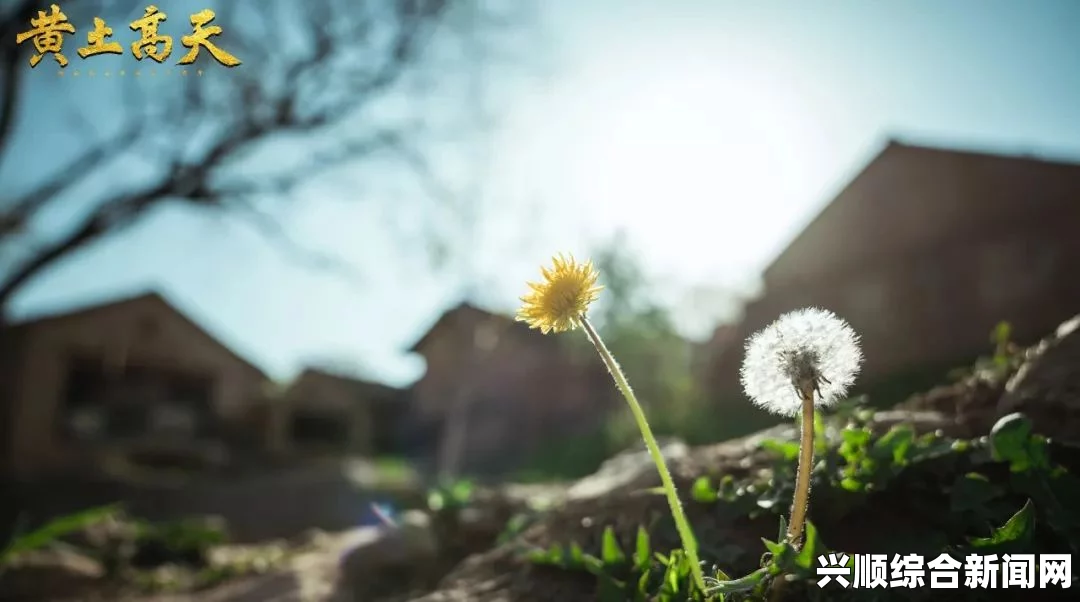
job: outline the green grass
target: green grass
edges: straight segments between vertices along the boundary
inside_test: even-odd
[[[66,536],[83,530],[91,526],[105,521],[116,516],[120,509],[116,504],[88,509],[72,514],[56,518],[33,530],[19,535],[22,529],[17,527],[15,534],[0,554],[0,572],[21,555],[31,551],[43,548],[57,541]]]
[[[760,550],[742,550],[744,557],[760,558],[760,563],[734,578],[717,565],[711,582],[713,594],[728,601],[767,599],[774,594],[790,600],[850,600],[849,590],[823,590],[814,585],[817,555],[831,550],[824,542],[851,517],[879,512],[884,499],[902,499],[921,522],[896,532],[883,523],[877,544],[880,552],[920,552],[933,557],[944,551],[959,559],[970,553],[1036,553],[1050,550],[1080,552],[1080,478],[1053,460],[1054,448],[1047,439],[1032,432],[1031,422],[1019,414],[1002,419],[987,436],[969,440],[948,438],[934,433],[916,435],[910,426],[899,425],[880,435],[870,428],[871,409],[850,408],[826,421],[839,428],[822,430],[822,448],[813,476],[816,525],[808,525],[806,545],[798,552],[783,542],[783,513],[791,499],[797,442],[776,440],[763,444],[773,457],[772,474],[737,481],[729,476],[717,479],[704,474],[691,489],[693,503],[713,506],[719,514],[753,520],[771,517],[779,524],[777,540],[764,540]],[[659,554],[647,548],[651,533],[640,527],[636,552],[616,550],[614,530],[606,528],[600,551],[582,550],[574,541],[527,553],[532,562],[561,570],[595,574],[602,601],[651,600],[678,602],[702,599],[690,595],[687,562],[679,553]],[[864,590],[859,599],[894,600],[910,599],[910,593],[888,590],[868,599]],[[723,547],[730,542],[702,540],[702,551]],[[722,565],[723,559],[703,553],[706,564]],[[954,599],[970,599],[976,590],[959,590]]]

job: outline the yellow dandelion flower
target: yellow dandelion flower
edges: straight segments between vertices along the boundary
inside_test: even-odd
[[[518,311],[516,319],[527,323],[530,328],[539,328],[542,333],[567,331],[578,327],[582,317],[591,303],[597,299],[603,287],[597,285],[598,275],[591,261],[579,265],[572,256],[565,257],[561,254],[553,258],[553,265],[551,269],[542,266],[543,283],[527,283],[531,291],[520,299],[524,305]]]

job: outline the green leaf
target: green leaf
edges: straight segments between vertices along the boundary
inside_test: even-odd
[[[842,443],[847,445],[852,448],[858,448],[866,445],[870,442],[872,434],[869,429],[863,428],[846,428],[841,432]]]
[[[999,491],[985,476],[977,473],[969,473],[956,479],[952,487],[950,495],[950,510],[954,513],[973,511],[981,512],[989,501],[997,497]]]
[[[1028,452],[1031,465],[1034,468],[1041,471],[1046,471],[1050,469],[1051,465],[1049,451],[1049,444],[1047,439],[1039,435],[1033,435],[1029,441]]]
[[[1032,464],[1032,460],[1030,446],[1032,430],[1031,421],[1021,413],[1013,413],[999,419],[992,428],[989,439],[993,460],[1010,463],[1010,471],[1021,472],[1029,468]]]
[[[840,485],[845,491],[858,492],[865,490],[865,484],[858,480],[853,478],[848,477],[840,480]]]
[[[625,587],[621,582],[607,575],[598,575],[599,579],[597,594],[597,598],[598,602],[625,602],[627,597]]]
[[[636,544],[634,558],[635,566],[640,570],[645,571],[649,566],[651,562],[650,543],[649,535],[645,527],[639,526],[636,539]]]
[[[571,542],[569,547],[568,560],[573,566],[581,566],[584,561],[584,554],[580,546],[575,542]]]
[[[997,324],[991,334],[991,342],[997,345],[1003,345],[1009,343],[1011,332],[1011,327],[1010,323],[1006,321],[1002,321]]]
[[[547,551],[542,549],[537,549],[535,550],[529,550],[525,556],[528,562],[539,565],[544,565],[549,564]]]
[[[696,501],[702,503],[714,503],[719,499],[716,491],[711,485],[710,478],[703,476],[695,480],[691,488],[691,497]]]
[[[787,531],[788,527],[787,520],[785,516],[781,514],[779,520],[779,524],[778,537],[777,541],[783,541],[787,535]]]
[[[869,459],[867,452],[867,447],[871,439],[872,434],[870,430],[866,428],[849,427],[842,430],[840,434],[841,441],[836,451],[853,470],[857,470],[863,463]]]
[[[974,538],[970,540],[972,545],[977,548],[984,548],[1006,544],[1017,544],[1022,545],[1030,541],[1034,531],[1035,521],[1035,512],[1033,503],[1029,499],[1022,508],[1015,514],[1001,528],[995,528],[989,538]]]
[[[902,466],[908,463],[910,452],[915,439],[914,431],[907,425],[896,425],[874,442],[873,449],[875,458],[891,460],[893,464]]]
[[[794,461],[798,457],[799,451],[799,443],[791,441],[784,441],[769,439],[762,441],[761,445],[765,450],[776,453],[785,461]]]
[[[605,566],[603,561],[594,556],[587,554],[583,556],[583,566],[586,571],[594,575],[601,576],[605,575]]]
[[[609,525],[604,531],[602,539],[602,549],[601,558],[605,565],[614,565],[624,562],[626,558],[618,543],[613,527]]]
[[[820,540],[816,528],[810,521],[806,521],[805,526],[805,533],[803,545],[794,559],[795,566],[810,572],[814,571],[816,557],[821,554],[827,552],[825,547]]]
[[[824,455],[828,449],[827,431],[822,412],[815,409],[813,423],[814,435],[815,453],[819,455]]]
[[[680,584],[679,573],[680,566],[683,561],[680,550],[673,550],[669,557],[670,561],[667,567],[664,580],[667,587],[670,593],[678,593]]]
[[[680,554],[680,561],[678,564],[678,573],[681,582],[689,578],[691,571],[689,558],[684,554]]]
[[[540,565],[561,566],[563,559],[563,550],[557,544],[553,544],[549,549],[538,548],[529,551],[526,555],[527,560],[532,563]]]
[[[116,504],[92,508],[54,519],[36,530],[14,538],[0,554],[0,566],[19,555],[45,546],[62,537],[108,519],[116,515],[121,508]]]
[[[713,595],[748,591],[754,588],[768,575],[768,571],[763,568],[755,571],[745,576],[735,580],[721,581],[717,584],[709,588],[706,594]]]
[[[720,498],[726,501],[733,501],[737,496],[737,488],[735,480],[732,475],[728,474],[723,476],[720,481],[717,491]]]
[[[1009,355],[1008,351],[1011,334],[1011,325],[1007,322],[1000,322],[996,326],[991,336],[991,341],[995,346],[995,350],[993,358],[993,364],[999,368],[1006,368],[1009,362]]]
[[[780,542],[776,542],[762,538],[762,541],[767,550],[775,556],[782,553],[786,545],[784,542],[784,537],[786,537],[786,533],[782,531],[781,534],[781,538]]]
[[[637,595],[635,596],[635,600],[646,600],[649,593],[649,588],[648,586],[652,575],[646,571],[640,575],[637,586]]]
[[[450,491],[452,499],[459,505],[463,505],[470,500],[473,492],[473,485],[470,481],[464,480],[460,480],[453,484]]]
[[[1074,553],[1080,553],[1080,479],[1069,473],[1055,470],[1050,472],[1043,471],[1012,474],[1012,481],[1015,488],[1029,495],[1041,512],[1041,517],[1052,530],[1068,542]]]

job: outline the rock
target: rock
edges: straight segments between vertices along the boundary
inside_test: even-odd
[[[603,463],[595,473],[579,481],[568,490],[567,499],[579,500],[599,497],[625,487],[639,480],[648,473],[656,473],[656,466],[649,452],[640,444],[613,457]],[[684,458],[688,452],[688,448],[682,441],[670,440],[660,445],[661,454],[669,465],[673,460]]]
[[[398,528],[366,527],[337,534],[319,534],[291,545],[305,548],[292,556],[288,568],[239,579],[185,597],[153,598],[154,602],[397,602],[547,602],[583,602],[596,599],[596,581],[591,575],[540,567],[521,560],[522,547],[544,547],[575,542],[586,552],[598,554],[605,528],[611,526],[624,549],[629,549],[639,526],[648,525],[653,550],[671,550],[679,545],[665,497],[650,491],[660,483],[652,458],[641,444],[609,459],[593,474],[567,488],[477,488],[465,508],[448,508],[432,514],[415,511],[402,514]],[[1036,431],[1060,438],[1080,440],[1080,316],[1004,367],[985,366],[962,381],[913,398],[895,410],[875,413],[870,427],[878,433],[900,423],[911,425],[918,434],[937,430],[956,437],[981,437],[1001,415],[1021,410],[1032,419]],[[697,477],[730,475],[738,479],[768,470],[774,458],[762,445],[765,439],[796,440],[798,432],[790,422],[746,437],[692,449],[678,441],[666,441],[661,447],[684,501]],[[882,539],[898,538],[925,527],[926,518],[912,510],[909,496],[885,493],[861,511],[823,500],[811,507],[812,519],[830,533],[829,544],[856,552],[869,552]],[[703,548],[710,545],[709,557],[736,571],[749,570],[759,563],[762,537],[775,535],[776,517],[719,512],[711,505],[687,503],[684,508]],[[496,543],[511,516],[530,509],[537,497],[545,499],[552,507],[509,542]]]
[[[950,436],[973,437],[987,432],[1000,417],[1019,411],[1025,413],[1032,420],[1035,431],[1065,441],[1080,442],[1080,314],[1060,326],[1052,335],[1022,352],[1016,366],[1011,365],[1003,369],[983,369],[957,383],[935,388],[924,394],[914,396],[898,406],[904,410],[932,410],[951,418],[951,423],[942,428]]]
[[[26,552],[15,558],[0,577],[0,598],[6,601],[33,600],[77,599],[96,586],[106,572],[100,563],[68,546],[55,545],[51,548]]]
[[[372,527],[366,538],[357,541],[343,554],[337,588],[337,597],[342,600],[371,600],[395,594],[432,586],[437,579],[439,546],[430,517],[425,512],[409,511],[403,514],[395,527],[384,526]]]
[[[352,597],[352,591],[338,588],[344,569],[342,560],[354,550],[368,546],[382,537],[381,528],[368,526],[337,533],[311,533],[305,542],[294,542],[298,547],[291,549],[282,562],[267,562],[265,571],[252,573],[232,578],[208,588],[174,593],[146,594],[101,591],[77,598],[78,602],[348,602],[368,602],[372,598]],[[253,548],[234,546],[215,550],[211,557],[224,563],[243,555],[249,558],[258,551]],[[281,542],[283,549],[287,542]]]
[[[942,426],[942,430],[951,436],[968,438],[984,433],[992,426],[998,417],[996,408],[1005,386],[1004,378],[980,374],[968,378],[961,382],[935,388],[926,393],[915,396],[899,406],[903,411],[929,411],[945,417],[945,422]]]
[[[916,395],[897,406],[897,410],[904,412],[932,412],[943,418],[940,429],[950,436],[968,438],[981,435],[988,431],[999,417],[997,406],[1004,391],[1007,378],[1013,374],[1009,371],[990,371],[982,370],[975,373],[956,383],[936,387],[925,393]]]
[[[508,486],[475,490],[469,505],[463,509],[431,515],[418,511],[405,511],[397,522],[397,527],[369,526],[338,533],[312,531],[283,544],[293,549],[287,562],[262,574],[235,578],[209,589],[187,594],[124,599],[141,602],[390,602],[405,600],[434,588],[440,580],[466,557],[492,548],[510,517],[528,507],[530,500],[555,496],[555,488],[548,486]],[[244,549],[217,548],[210,557],[218,559],[246,553]],[[116,600],[114,596],[99,600]]]
[[[208,555],[212,547],[220,544],[226,540],[226,524],[220,517],[208,516],[201,516],[170,523],[150,524],[141,529],[135,541],[135,550],[128,560],[131,565],[138,568],[149,569],[176,564],[180,564],[191,567],[205,567],[208,563]]]
[[[521,547],[547,548],[553,544],[577,543],[584,551],[598,555],[605,527],[612,526],[624,549],[631,549],[639,525],[654,525],[651,536],[654,550],[670,550],[680,545],[671,523],[666,497],[650,492],[660,481],[650,457],[624,452],[603,465],[597,472],[572,486],[564,504],[545,514],[539,523],[521,533],[516,540],[468,558],[440,581],[438,589],[411,602],[501,602],[594,601],[596,582],[587,573],[577,574],[534,566],[520,559]],[[772,455],[760,447],[764,439],[794,440],[798,434],[792,424],[783,424],[752,435],[712,445],[690,448],[681,444],[671,445],[666,454],[675,484],[685,501],[692,484],[699,476],[729,474],[739,479],[772,464]],[[774,517],[752,519],[716,513],[706,504],[686,504],[684,508],[700,542],[723,542],[710,554],[736,567],[755,566],[760,557],[761,537],[774,534],[776,526]],[[870,427],[879,432],[899,423],[910,424],[917,433],[936,431],[952,422],[940,412],[921,410],[876,413]],[[901,531],[908,526],[899,520],[894,527]],[[856,539],[866,528],[850,536]]]
[[[136,555],[138,548],[139,529],[137,523],[131,520],[120,511],[99,522],[89,525],[71,537],[72,542],[77,546],[92,550],[101,561],[107,575],[114,575]]]
[[[1029,351],[1025,362],[1006,384],[1005,391],[996,407],[997,414],[1001,416],[1018,411],[1022,412],[1032,420],[1035,432],[1071,442],[1080,442],[1080,314],[1060,326],[1054,334]]]
[[[73,538],[77,542],[95,549],[105,549],[129,542],[134,543],[138,536],[138,525],[134,522],[119,512],[86,527]]]

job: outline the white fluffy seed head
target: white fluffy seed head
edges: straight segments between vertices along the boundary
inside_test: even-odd
[[[807,386],[815,390],[814,401],[816,407],[827,407],[842,398],[853,383],[861,365],[862,357],[856,334],[847,323],[828,310],[808,308],[784,314],[773,323],[748,339],[740,376],[744,391],[755,405],[770,412],[786,416],[795,416],[801,409],[800,389]]]

